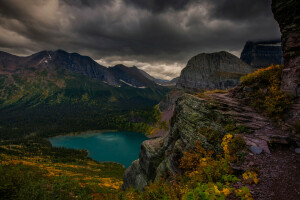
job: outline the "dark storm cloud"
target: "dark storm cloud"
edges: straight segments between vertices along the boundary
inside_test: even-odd
[[[164,78],[170,78],[178,75],[189,58],[199,53],[226,50],[238,55],[246,40],[255,40],[274,39],[280,36],[278,26],[272,15],[269,0],[191,0],[187,1],[179,0],[151,0],[147,1],[135,0],[11,0],[0,0],[0,49],[12,53],[27,54],[46,49],[54,50],[61,49],[88,55],[103,64],[108,65],[123,63],[130,65],[136,65],[144,69],[151,74]]]
[[[272,3],[268,0],[252,0],[248,1],[238,0],[212,0],[214,7],[212,14],[215,17],[222,18],[220,19],[237,20],[242,20],[251,21],[251,20],[259,18],[268,17],[268,18],[272,17],[272,13],[270,7],[270,3]]]
[[[103,4],[101,5],[106,4],[108,4],[112,2],[111,0],[62,0],[62,1],[71,6],[78,6],[76,7],[85,6],[92,7],[98,5]]]
[[[149,10],[155,12],[160,12],[170,8],[177,10],[183,9],[187,5],[194,0],[145,0],[125,0],[125,2],[136,6],[140,8]]]

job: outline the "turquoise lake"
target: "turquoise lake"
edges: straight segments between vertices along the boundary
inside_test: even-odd
[[[89,156],[95,160],[100,161],[110,161],[120,163],[126,167],[129,167],[134,160],[138,159],[140,150],[141,143],[148,138],[144,135],[140,133],[128,132],[105,132],[101,133],[97,133],[69,136],[60,136],[48,139],[54,147],[62,147],[76,149],[84,149],[88,150]]]

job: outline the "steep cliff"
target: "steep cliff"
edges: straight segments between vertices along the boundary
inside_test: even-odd
[[[251,188],[255,199],[295,199],[299,194],[299,174],[297,170],[299,163],[298,149],[291,151],[291,145],[288,149],[280,148],[276,149],[277,145],[299,144],[299,98],[295,99],[296,103],[291,106],[289,112],[285,112],[282,121],[271,120],[253,106],[249,107],[249,94],[258,89],[261,95],[250,97],[258,101],[269,95],[266,106],[276,108],[276,104],[285,97],[280,88],[280,82],[277,89],[260,87],[257,82],[253,82],[253,86],[245,85],[236,88],[227,93],[203,93],[197,97],[185,94],[178,98],[176,102],[169,132],[165,137],[145,141],[142,145],[139,159],[133,162],[131,166],[125,171],[123,188],[133,187],[142,189],[152,181],[157,181],[164,176],[170,177],[183,173],[179,165],[180,159],[185,152],[195,147],[195,141],[200,141],[204,148],[211,148],[218,153],[219,143],[214,143],[211,134],[202,130],[208,127],[218,133],[219,138],[226,134],[226,124],[242,125],[239,135],[243,137],[249,147],[243,166],[230,166],[236,170],[241,170],[257,168],[260,172],[259,176],[261,183]],[[282,41],[285,63],[282,80],[282,89],[296,95],[299,88],[299,27],[299,2],[292,0],[285,1],[281,0],[273,0],[272,6],[275,17],[279,22],[283,36]],[[192,89],[198,88],[205,89],[227,85],[222,82],[217,82],[211,75],[223,70],[222,64],[226,63],[226,72],[233,73],[237,72],[228,70],[233,62],[225,62],[221,59],[201,54],[192,58],[182,72],[177,84],[177,88]],[[267,85],[271,80],[264,81],[272,76],[267,72],[265,77],[261,79],[262,84]],[[170,104],[164,103],[160,106],[167,108]],[[253,74],[262,73],[265,69]],[[268,144],[273,145],[271,151]],[[278,109],[282,106],[278,104]]]
[[[258,149],[266,154],[270,154],[268,143],[288,145],[294,138],[289,131],[281,130],[274,122],[243,103],[240,99],[239,95],[244,93],[234,91],[227,93],[218,93],[206,94],[202,99],[192,95],[185,94],[178,98],[171,121],[169,133],[164,137],[148,140],[142,143],[139,159],[133,162],[131,166],[125,171],[123,189],[132,186],[141,190],[152,181],[157,181],[161,178],[167,176],[175,176],[184,172],[179,167],[180,159],[185,152],[195,147],[196,141],[200,141],[203,147],[207,149],[212,149],[216,152],[223,151],[217,138],[221,138],[228,132],[227,127],[234,124],[240,127],[240,133],[243,137],[247,145],[253,148]],[[251,158],[248,162],[244,162],[243,167],[245,169],[249,168],[249,162],[253,161]]]
[[[258,42],[248,41],[245,45],[241,54],[241,55],[240,59],[252,66],[257,68],[270,66],[272,64],[282,64],[283,62],[283,58],[281,46],[281,41],[279,40],[276,40],[272,41],[262,41]]]
[[[292,94],[299,95],[300,91],[299,92],[300,81],[299,83],[300,75],[300,14],[299,16],[300,10],[300,1],[296,0],[272,0],[272,10],[275,18],[279,24],[282,35],[281,39],[282,41],[282,45],[285,69],[284,69],[282,74],[283,78],[282,87],[283,90]]]
[[[218,112],[213,110],[213,106],[211,104],[207,104],[206,101],[187,94],[178,98],[173,117],[171,121],[171,129],[166,137],[148,140],[142,143],[139,159],[133,162],[131,166],[126,171],[124,177],[124,183],[123,187],[126,188],[132,186],[139,189],[142,189],[152,181],[157,180],[162,177],[167,173],[175,175],[180,172],[179,166],[179,158],[181,158],[184,152],[194,147],[196,141],[201,140],[206,148],[213,147],[216,151],[221,147],[215,146],[207,140],[206,136],[197,132],[202,128],[211,127],[215,130],[225,134],[225,130],[223,126],[228,123],[232,122],[232,120]]]
[[[194,90],[207,89],[225,89],[233,87],[237,85],[240,81],[240,77],[253,71],[253,70],[249,65],[245,63],[235,56],[227,52],[223,51],[221,52],[213,53],[209,54],[203,53],[193,57],[188,62],[186,67],[182,71],[178,81],[177,82],[176,87],[180,89],[190,89]]]

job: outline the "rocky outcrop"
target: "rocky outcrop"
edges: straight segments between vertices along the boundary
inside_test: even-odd
[[[175,104],[178,98],[184,94],[184,92],[179,90],[175,90],[168,92],[160,102],[158,106],[159,106],[159,109],[161,112],[169,110],[174,110]]]
[[[160,138],[148,140],[142,143],[140,155],[138,160],[135,160],[129,168],[125,171],[124,176],[124,181],[123,188],[125,189],[131,186],[138,189],[142,189],[152,181],[156,178],[156,170],[158,166],[162,161],[164,157],[163,147],[164,141],[162,137],[160,137]]]
[[[245,63],[235,56],[227,52],[223,51],[222,52],[212,53],[208,54],[204,53],[195,56],[189,60],[186,67],[182,71],[178,81],[176,87],[180,89],[192,90],[215,89],[225,89],[233,87],[238,85],[241,76],[252,72],[253,70],[249,65]]]
[[[199,98],[188,94],[184,94],[177,100],[169,132],[166,136],[146,141],[142,145],[140,155],[138,160],[134,161],[130,167],[126,171],[124,177],[124,182],[123,189],[132,186],[141,190],[152,181],[156,181],[163,177],[170,175],[174,175],[182,173],[179,167],[179,161],[184,152],[194,147],[196,141],[201,141],[204,148],[213,148],[217,153],[221,147],[210,142],[206,134],[201,129],[208,127],[218,132],[222,138],[226,132],[224,129],[225,125],[235,123],[238,125],[244,125],[249,130],[242,134],[245,140],[247,145],[259,150],[266,154],[271,154],[267,143],[285,144],[290,144],[295,138],[290,132],[288,127],[279,127],[270,120],[255,111],[246,105],[240,100],[235,90],[224,94],[219,93],[207,94],[204,99]]]
[[[145,141],[142,145],[139,159],[133,162],[131,166],[125,171],[123,188],[127,188],[131,186],[141,189],[152,181],[157,180],[167,174],[174,175],[181,172],[179,168],[179,160],[184,152],[194,147],[195,141],[202,141],[202,142],[206,148],[213,147],[217,152],[220,147],[214,146],[208,142],[205,136],[198,132],[201,128],[209,127],[208,126],[224,135],[225,133],[222,124],[230,123],[231,119],[214,110],[212,105],[206,103],[206,101],[195,97],[194,96],[186,94],[178,98],[173,117],[171,120],[171,128],[168,134],[164,137]]]
[[[242,60],[246,63],[254,67],[258,68],[270,66],[272,64],[276,65],[279,64],[283,64],[283,56],[281,46],[281,41],[279,40],[275,40],[273,41],[262,41],[258,42],[248,41],[245,45],[240,58]]]
[[[280,124],[276,124],[272,121],[266,117],[250,108],[244,100],[244,93],[239,91],[244,89],[241,87],[236,87],[228,93],[223,94],[219,93],[207,94],[207,96],[214,105],[216,105],[216,110],[223,114],[227,115],[233,118],[238,124],[246,126],[250,131],[251,129],[251,134],[246,133],[242,134],[246,142],[250,146],[256,146],[263,149],[265,152],[270,153],[268,146],[269,142],[281,144],[290,144],[290,142],[297,142],[298,140],[295,136],[289,125],[284,123]]]
[[[300,92],[299,88],[300,84],[299,80],[300,78],[300,17],[299,13],[300,13],[300,0],[272,0],[272,9],[274,16],[276,20],[279,24],[282,35],[281,37],[284,61],[284,69],[282,75],[282,89],[286,92],[297,95],[299,96]]]

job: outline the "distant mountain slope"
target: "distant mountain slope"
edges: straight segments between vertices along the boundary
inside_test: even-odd
[[[153,76],[150,75],[146,72],[140,69],[139,69],[142,74],[150,80],[154,81],[157,84],[163,86],[175,86],[176,84],[176,82],[178,78],[175,78],[169,81],[169,80],[158,79],[153,77]]]
[[[9,54],[4,52],[0,52],[0,74],[25,74],[30,75],[32,71],[42,71],[45,69],[52,74],[55,74],[55,71],[60,70],[66,70],[94,78],[113,86],[121,86],[123,82],[127,82],[134,87],[156,87],[155,82],[150,79],[143,74],[141,70],[140,70],[135,67],[127,67],[123,65],[117,65],[113,67],[108,68],[101,65],[96,62],[88,56],[83,56],[79,54],[75,53],[68,53],[62,50],[55,51],[44,51],[25,57],[20,57]]]
[[[50,126],[51,128],[56,127],[56,131],[62,130],[69,131],[70,129],[62,129],[65,127],[71,127],[77,130],[94,128],[115,128],[107,125],[110,121],[102,121],[109,119],[105,115],[114,115],[118,113],[130,112],[134,110],[147,109],[152,109],[162,98],[167,93],[169,89],[158,85],[152,81],[143,76],[137,68],[130,68],[123,66],[116,66],[112,68],[106,68],[94,62],[91,58],[74,53],[70,54],[61,50],[53,52],[51,51],[45,51],[26,57],[19,57],[4,52],[0,52],[0,134],[2,130],[8,132],[6,128],[18,128],[25,131],[27,126],[30,126],[30,131]],[[137,123],[140,119],[135,119]]]
[[[119,65],[109,68],[100,65],[87,56],[82,56],[76,53],[68,53],[61,50],[55,51],[43,51],[27,57],[19,57],[0,51],[0,108],[17,103],[20,104],[24,103],[32,105],[46,103],[50,103],[54,104],[64,102],[68,103],[73,102],[80,102],[80,99],[84,100],[89,99],[89,103],[93,105],[102,105],[103,109],[113,105],[118,108],[117,103],[121,106],[134,99],[139,99],[143,101],[139,103],[147,106],[147,102],[158,102],[167,89],[158,85],[144,76],[138,68],[134,67],[127,67],[123,65]]]
[[[148,77],[143,74],[141,70],[140,70],[136,67],[127,67],[123,65],[119,64],[108,68],[111,73],[115,76],[117,80],[126,84],[132,86],[140,88],[150,87],[154,87],[156,86],[155,82]]]
[[[236,86],[240,82],[240,77],[253,71],[251,67],[235,56],[225,51],[213,53],[202,53],[191,58],[188,62],[186,67],[182,71],[177,83],[176,87],[180,89],[190,89],[194,90],[213,89],[225,89]]]
[[[93,60],[89,57],[80,55],[76,53],[68,53],[62,50],[55,51],[44,51],[25,57],[20,57],[8,54],[4,52],[0,53],[0,74],[6,73],[10,74],[33,75],[34,77],[33,71],[40,71],[47,70],[51,74],[56,74],[56,70],[69,70],[70,72],[74,72],[104,81],[108,82],[111,85],[117,85],[117,81],[113,75],[108,71],[106,67],[100,65]]]
[[[240,58],[245,62],[250,65],[254,67],[266,67],[271,65],[272,64],[276,65],[277,64],[282,64],[283,62],[283,55],[281,45],[281,40],[279,39],[280,40],[266,41],[262,41],[258,42],[248,41],[245,45]]]
[[[178,83],[179,77],[177,77],[173,78],[170,82],[171,84],[175,84],[176,86],[177,81]]]

